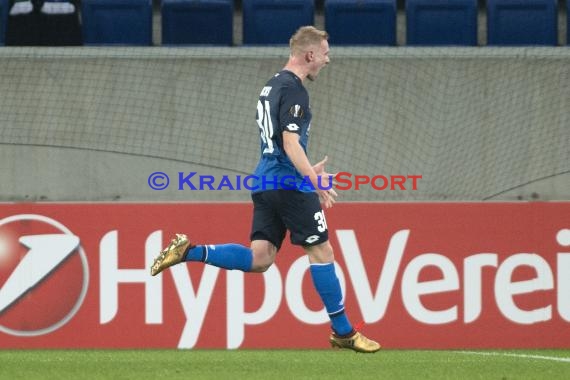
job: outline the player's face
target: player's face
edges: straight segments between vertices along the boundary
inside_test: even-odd
[[[310,62],[310,68],[308,76],[307,74],[308,79],[314,81],[318,75],[321,69],[330,62],[329,53],[329,45],[327,40],[323,40],[319,45],[315,46],[315,48],[310,52],[312,59]]]

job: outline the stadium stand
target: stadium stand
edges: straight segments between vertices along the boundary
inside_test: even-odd
[[[487,0],[488,45],[512,46],[515,45],[546,45],[553,46],[557,45],[557,0]]]
[[[314,19],[315,7],[314,0],[243,0],[242,4],[243,12],[243,43],[247,45],[281,45],[288,44],[290,38],[293,32],[301,26],[314,24]]]
[[[233,0],[162,0],[161,5],[162,45],[192,45],[196,44],[215,45],[224,45],[228,46],[233,44],[233,24],[234,4]]]
[[[80,30],[73,34],[76,38],[69,42],[71,33],[56,33],[55,28],[68,30],[60,20],[50,19],[43,23],[37,38],[32,39],[29,32],[25,41],[20,38],[23,33],[11,33],[10,0],[0,0],[0,46],[48,46],[97,45],[148,46],[198,45],[227,46],[254,45],[286,45],[292,32],[301,25],[311,24],[327,30],[331,37],[331,44],[349,46],[535,46],[570,45],[570,18],[566,16],[570,10],[570,1],[544,0],[295,0],[73,0],[78,11],[74,16],[74,22],[81,21]],[[44,30],[49,30],[51,35],[58,34],[53,38],[47,38]],[[9,35],[19,35],[13,42]],[[24,25],[23,18],[17,22]],[[41,40],[30,44],[30,40]],[[28,22],[34,26],[38,22]]]
[[[338,45],[396,45],[396,0],[327,0],[324,5],[325,29],[330,33],[330,43]]]
[[[4,39],[4,46],[79,46],[83,44],[78,5],[80,0],[64,0],[60,2],[50,1],[36,1],[32,2],[23,0],[19,2],[7,1],[10,6],[7,18]]]
[[[4,45],[6,28],[8,14],[9,0],[0,0],[0,45]]]
[[[570,0],[568,1],[566,1],[566,44],[569,44],[570,46],[570,17],[567,16],[570,14]]]
[[[473,46],[477,45],[477,0],[406,0],[406,7],[407,45],[418,46],[454,45]]]
[[[152,0],[82,0],[82,23],[84,42],[85,45],[130,45],[143,46],[152,45],[152,17],[153,13]]]

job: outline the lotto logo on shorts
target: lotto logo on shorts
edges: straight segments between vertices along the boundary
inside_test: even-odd
[[[308,244],[312,244],[318,241],[319,240],[319,236],[317,235],[313,235],[311,236],[310,236],[304,241]]]

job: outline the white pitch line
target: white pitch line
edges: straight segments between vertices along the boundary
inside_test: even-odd
[[[520,354],[513,353],[493,352],[488,352],[466,351],[456,351],[457,353],[464,354],[474,355],[489,356],[502,356],[519,358],[524,359],[528,359],[547,360],[551,361],[560,362],[570,363],[570,358],[538,355]]]

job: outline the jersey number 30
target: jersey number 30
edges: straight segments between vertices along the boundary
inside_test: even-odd
[[[265,146],[262,154],[270,154],[274,152],[273,140],[272,140],[274,133],[272,122],[270,114],[270,106],[269,101],[265,100],[263,103],[259,99],[257,106],[257,117],[256,121],[261,131],[260,134],[262,140]]]
[[[324,233],[327,229],[327,225],[324,213],[323,211],[319,211],[321,212],[316,212],[314,215],[314,220],[317,221],[317,230],[322,233],[323,231]]]

